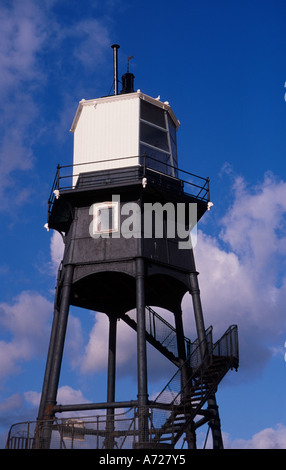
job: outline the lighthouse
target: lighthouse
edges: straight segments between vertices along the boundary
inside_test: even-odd
[[[112,45],[114,65],[114,94],[80,101],[70,129],[74,139],[73,160],[70,166],[58,166],[50,195],[47,228],[60,232],[64,241],[64,254],[59,268],[55,295],[54,314],[38,415],[33,438],[33,448],[50,448],[62,445],[76,447],[86,446],[102,449],[140,448],[147,449],[175,448],[181,441],[190,449],[196,448],[196,430],[206,424],[211,428],[214,448],[223,448],[220,420],[216,398],[217,387],[227,372],[238,367],[238,342],[236,325],[232,325],[218,341],[213,341],[213,327],[205,327],[191,233],[210,206],[209,179],[180,168],[177,151],[177,134],[180,123],[169,103],[134,89],[134,76],[128,69],[122,78],[122,90],[118,91],[117,62],[119,45]],[[70,305],[106,314],[108,318],[109,332],[106,347],[108,354],[106,394],[106,403],[67,404],[56,402]],[[120,319],[136,332],[136,347],[137,367],[136,374],[137,392],[131,400],[126,392],[126,400],[118,401],[116,397],[116,384],[117,324]],[[150,399],[147,351],[148,342],[154,347],[176,367],[176,371],[155,399]],[[184,325],[190,315],[194,316],[196,328],[193,339],[185,338]],[[185,295],[191,295],[193,308],[183,320],[182,301]],[[156,311],[157,307],[170,311],[174,320],[172,325]],[[85,416],[77,420],[66,417],[71,412],[85,412]]]

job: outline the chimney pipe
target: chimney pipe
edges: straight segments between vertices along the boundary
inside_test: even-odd
[[[114,59],[114,95],[117,95],[118,93],[118,61],[117,59],[118,55],[117,50],[121,47],[117,44],[115,44],[110,47],[113,49]]]

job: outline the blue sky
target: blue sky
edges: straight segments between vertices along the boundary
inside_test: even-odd
[[[45,230],[47,203],[57,164],[72,164],[73,140],[69,131],[79,101],[112,93],[113,67],[111,44],[119,43],[119,76],[126,72],[127,56],[134,55],[129,67],[135,76],[135,86],[148,95],[169,101],[181,124],[178,134],[179,166],[193,173],[210,177],[213,207],[200,222],[196,255],[206,326],[213,325],[215,338],[219,338],[230,324],[238,323],[240,335],[240,370],[229,374],[221,385],[217,394],[226,448],[286,448],[286,409],[285,405],[286,365],[284,358],[286,335],[285,307],[286,301],[286,104],[284,96],[286,92],[286,39],[285,30],[286,6],[284,0],[197,0],[179,1],[80,0],[2,0],[0,6],[0,94],[1,98],[0,133],[0,346],[0,428],[2,446],[9,426],[15,422],[35,418],[42,384],[52,316],[56,270],[62,250],[60,238]],[[59,402],[105,401],[106,315],[71,308],[60,388]],[[136,338],[128,328],[120,324],[120,353],[118,357],[118,400],[135,399],[135,365],[131,347]],[[163,362],[150,348],[150,395],[159,391],[171,376],[168,363]],[[187,335],[195,339],[190,299],[184,298],[184,315]]]

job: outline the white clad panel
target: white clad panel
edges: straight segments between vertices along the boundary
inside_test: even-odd
[[[138,158],[127,158],[129,157],[138,156],[139,148],[139,97],[136,96],[129,99],[122,99],[118,96],[112,101],[98,100],[92,103],[88,103],[84,104],[74,132],[74,165],[90,162],[99,162],[94,164],[76,166],[74,169],[74,175],[79,173],[109,168],[119,168],[134,165],[138,163]],[[119,159],[121,160],[110,162],[106,161],[112,159]]]

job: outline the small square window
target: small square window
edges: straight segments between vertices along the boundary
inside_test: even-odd
[[[118,231],[118,201],[114,202],[107,202],[95,204],[93,206],[93,234],[108,233],[114,232]]]

